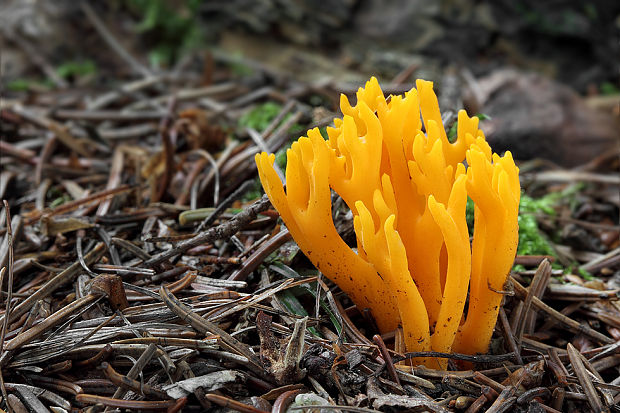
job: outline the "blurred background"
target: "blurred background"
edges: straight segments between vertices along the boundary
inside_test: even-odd
[[[312,108],[326,108],[325,116],[338,113],[338,92],[352,93],[374,74],[389,93],[410,89],[416,77],[434,81],[448,128],[451,114],[464,107],[471,114],[484,114],[483,128],[496,151],[512,150],[518,159],[545,158],[559,165],[576,166],[617,148],[620,89],[620,2],[609,0],[579,1],[502,0],[498,1],[350,0],[259,0],[202,1],[198,0],[118,0],[82,2],[67,0],[4,0],[0,8],[2,86],[5,100],[52,90],[91,94],[133,79],[165,74],[177,79],[172,87],[180,87],[179,78],[201,87],[232,80],[244,85],[248,93],[267,87],[271,89],[248,103],[296,99]],[[229,128],[232,117],[208,114],[210,123]],[[253,105],[238,105],[235,110],[250,111]],[[63,106],[62,93],[55,98],[56,106]]]

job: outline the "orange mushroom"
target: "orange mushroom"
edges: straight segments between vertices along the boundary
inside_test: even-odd
[[[466,322],[461,326],[455,345],[456,351],[470,354],[483,353],[487,351],[497,318],[502,298],[502,291],[514,259],[518,241],[518,209],[520,197],[520,186],[518,176],[518,170],[509,151],[501,158],[495,153],[490,160],[490,148],[484,143],[485,149],[473,144],[466,154],[469,167],[467,173],[467,189],[476,206],[475,211],[474,238],[472,248],[472,271],[468,312]]]
[[[331,200],[327,177],[329,166],[329,150],[317,129],[308,132],[309,137],[301,137],[287,152],[287,167],[286,171],[287,189],[285,194],[283,186],[273,167],[275,156],[264,153],[255,155],[263,187],[301,249],[317,268],[333,281],[340,286],[360,309],[370,308],[381,331],[388,331],[397,327],[399,319],[394,299],[382,282],[373,266],[349,248],[336,231],[331,215]]]
[[[486,351],[495,323],[503,284],[514,257],[517,240],[517,215],[520,189],[518,171],[509,152],[503,157],[493,154],[478,126],[478,119],[460,111],[458,115],[457,140],[448,142],[431,82],[417,80],[417,89],[386,100],[374,76],[357,93],[357,105],[351,105],[346,97],[341,98],[342,119],[334,119],[334,127],[327,129],[329,140],[325,141],[317,129],[310,130],[307,137],[300,138],[287,153],[287,193],[273,168],[274,156],[263,153],[255,156],[264,189],[302,250],[319,269],[346,292],[360,309],[370,308],[382,333],[402,325],[406,350],[459,351],[469,353]],[[357,251],[351,250],[339,236],[332,221],[330,190],[337,192],[352,210],[358,243]],[[474,200],[476,210],[473,247],[470,246],[465,216],[467,194]],[[430,366],[446,367],[446,361],[420,360]],[[469,303],[466,321],[461,325],[469,287]]]

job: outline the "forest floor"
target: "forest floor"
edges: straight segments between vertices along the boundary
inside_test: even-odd
[[[445,411],[492,412],[620,411],[620,152],[617,146],[617,92],[610,97],[597,92],[585,97],[544,77],[501,67],[479,75],[466,70],[442,69],[413,60],[382,84],[386,94],[402,94],[411,88],[416,77],[438,78],[439,102],[446,111],[446,130],[454,124],[454,112],[465,105],[472,113],[492,114],[481,124],[496,151],[510,149],[517,160],[523,192],[519,215],[519,247],[488,355],[430,354],[450,360],[446,371],[408,365],[406,360],[421,355],[394,351],[396,332],[380,335],[371,318],[310,264],[296,245],[260,186],[253,155],[264,150],[276,154],[276,163],[284,169],[286,148],[309,128],[325,128],[339,115],[340,93],[353,96],[370,69],[340,65],[342,76],[329,76],[324,56],[292,51],[283,67],[272,60],[282,45],[275,43],[260,56],[251,56],[256,40],[237,33],[224,36],[220,46],[170,67],[153,69],[127,51],[114,28],[100,20],[92,9],[85,14],[107,52],[125,64],[102,73],[70,65],[59,71],[34,48],[27,53],[32,64],[48,76],[47,83],[12,81],[0,101],[0,198],[4,200],[0,215],[0,328],[2,407],[14,411],[101,411],[105,408],[150,411],[236,410],[241,412],[330,411]],[[562,115],[533,117],[531,124],[519,123],[525,106],[541,97]],[[344,239],[354,244],[352,220],[341,201],[336,226]],[[541,83],[548,94],[526,95],[524,84]],[[516,112],[508,112],[500,97],[523,104]],[[583,128],[576,132],[565,124],[577,114]],[[551,142],[533,150],[534,141],[522,142],[524,135]],[[249,50],[240,55],[229,51],[232,46]],[[27,50],[23,39],[13,36],[11,40]],[[294,71],[312,61],[312,71]]]

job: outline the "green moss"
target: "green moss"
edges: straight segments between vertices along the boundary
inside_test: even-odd
[[[329,140],[329,135],[327,131],[327,127],[325,126],[320,128],[319,129],[319,130],[323,139],[328,140]]]
[[[290,148],[290,144],[284,147],[276,152],[275,162],[278,167],[283,170],[286,168],[286,164],[287,160],[286,153],[289,148]]]
[[[39,80],[27,79],[19,78],[21,79],[16,79],[7,83],[6,86],[7,90],[15,92],[20,92],[27,91],[33,88],[44,89],[52,89],[54,85],[52,81],[48,79],[44,80]]]
[[[541,198],[535,199],[527,195],[523,194],[520,201],[518,223],[519,221],[519,245],[517,251],[517,255],[547,255],[556,256],[552,246],[542,234],[538,226],[536,218],[534,214],[541,213],[545,213],[551,215],[555,215],[555,211],[553,208],[557,201],[557,196],[551,194]]]
[[[517,255],[547,255],[556,256],[552,247],[540,230],[536,218],[534,214],[542,212],[551,215],[555,214],[553,207],[555,201],[550,197],[544,197],[540,199],[535,199],[523,194],[520,203],[518,220],[519,226],[519,243],[517,251]],[[468,197],[466,207],[466,219],[470,235],[473,235],[474,223],[474,203],[472,199]]]
[[[199,9],[204,0],[184,0],[173,2],[165,0],[127,0],[126,4],[141,20],[136,26],[136,31],[142,34],[151,41],[152,49],[149,54],[151,63],[160,64],[170,64],[177,60],[183,53],[196,49],[204,45],[204,32],[199,21]]]
[[[243,54],[240,52],[233,52],[231,56],[232,60],[228,64],[233,74],[238,77],[246,77],[250,76],[254,73],[254,69],[246,64],[243,60]]]
[[[239,126],[243,128],[249,127],[260,132],[264,131],[267,127],[276,117],[282,109],[282,105],[274,102],[266,102],[256,107],[242,116],[239,120]],[[276,165],[284,170],[286,166],[286,152],[290,147],[292,143],[304,129],[300,124],[295,123],[288,129],[287,133],[291,135],[291,140],[284,145],[281,149],[276,152]],[[280,124],[284,123],[292,115],[288,114],[284,118]]]
[[[600,85],[599,89],[601,94],[604,95],[615,95],[620,93],[620,88],[616,85],[610,82],[604,82]]]
[[[587,271],[578,267],[577,266],[576,270],[579,275],[586,280],[596,280],[597,278]]]
[[[457,138],[458,122],[459,121],[455,121],[452,125],[448,131],[447,136],[448,140],[450,143],[454,143],[455,142]]]
[[[257,177],[253,180],[253,185],[251,189],[250,189],[242,196],[241,201],[245,203],[245,202],[249,202],[261,197],[262,195],[262,186],[259,178]]]
[[[542,212],[551,215],[555,215],[554,207],[557,203],[558,199],[558,193],[552,193],[540,198],[536,199],[524,194],[521,196],[520,205],[519,209],[520,213],[538,213]]]
[[[12,81],[8,82],[6,86],[8,90],[13,91],[25,91],[29,90],[30,87],[32,83],[33,82],[25,79],[17,79]]]
[[[239,119],[239,126],[252,128],[260,132],[266,129],[273,119],[279,114],[282,109],[282,105],[274,102],[266,102],[254,108]]]
[[[56,72],[60,77],[66,79],[72,77],[77,77],[96,74],[97,70],[95,63],[91,60],[83,60],[81,61],[69,61],[64,63],[57,67]]]
[[[531,215],[520,215],[518,219],[519,225],[519,245],[517,251],[517,255],[549,255],[554,256],[556,255],[550,244],[541,233],[535,217]]]

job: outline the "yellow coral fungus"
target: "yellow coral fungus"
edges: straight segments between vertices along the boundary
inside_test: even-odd
[[[335,119],[326,142],[316,128],[294,143],[287,153],[286,192],[273,167],[274,156],[262,153],[255,157],[263,187],[298,244],[315,266],[347,293],[359,309],[370,309],[381,331],[386,332],[402,325],[406,350],[473,353],[486,352],[496,322],[503,286],[514,257],[517,241],[517,217],[520,189],[517,169],[509,151],[503,157],[493,154],[478,126],[478,119],[460,111],[455,142],[448,141],[431,82],[417,80],[417,89],[386,100],[375,77],[357,92],[357,103],[353,106],[343,94],[341,101],[342,119]],[[348,247],[335,230],[331,212],[331,189],[339,194],[353,212],[358,252]],[[476,206],[473,246],[470,246],[464,207],[469,194]],[[445,368],[445,360],[425,359],[424,364]],[[469,286],[469,307],[465,310]]]

